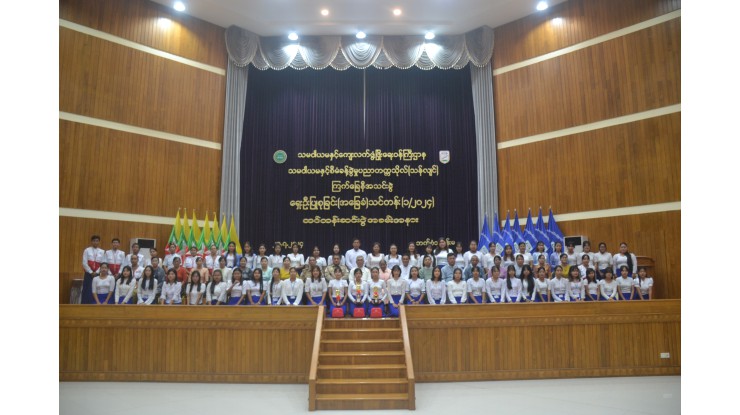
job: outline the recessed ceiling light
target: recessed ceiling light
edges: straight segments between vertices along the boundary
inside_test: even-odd
[[[394,16],[400,16],[402,14],[402,10],[398,8],[394,9],[393,8],[393,12]]]
[[[324,16],[328,16],[329,14],[329,10],[327,9],[322,9],[320,13]]]
[[[536,8],[538,11],[542,11],[548,8],[548,3],[544,1],[541,1],[537,4]]]
[[[290,32],[288,36],[289,40],[294,41],[298,40],[298,36],[297,33],[293,32]]]
[[[185,11],[186,8],[183,2],[179,1],[176,1],[173,6],[175,10],[180,12]]]
[[[360,31],[358,33],[357,31],[356,38],[360,39],[364,39],[366,36],[366,34],[364,32]]]
[[[429,31],[425,33],[425,39],[430,40],[434,39],[435,38],[435,34],[433,32]]]

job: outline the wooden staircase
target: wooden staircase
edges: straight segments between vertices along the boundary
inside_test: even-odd
[[[309,384],[309,410],[388,409],[415,409],[414,378],[408,344],[408,336],[403,329],[402,319],[323,319],[322,313],[318,319]]]

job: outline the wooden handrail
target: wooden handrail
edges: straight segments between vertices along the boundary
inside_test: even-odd
[[[318,308],[318,314],[316,323],[315,333],[309,377],[309,411],[316,411],[316,387],[317,371],[321,341],[321,335],[325,313],[325,306],[321,304]]]
[[[407,321],[406,316],[405,305],[400,305],[400,318],[401,322],[405,357],[408,382],[408,410],[415,410],[415,379],[409,338]]]

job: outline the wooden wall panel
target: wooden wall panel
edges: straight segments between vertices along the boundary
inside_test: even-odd
[[[680,37],[681,23],[679,18],[671,21],[622,37],[494,77],[494,97],[496,112],[496,137],[499,142],[562,129],[680,103],[681,99],[680,70]]]
[[[71,284],[71,280],[82,278],[84,272],[82,266],[82,253],[90,244],[90,237],[94,234],[101,236],[101,249],[107,250],[111,248],[110,241],[117,236],[121,241],[121,248],[129,254],[130,248],[129,243],[130,239],[139,237],[156,239],[160,258],[164,257],[164,246],[172,229],[172,225],[165,225],[94,219],[65,217],[59,216],[59,242],[60,304],[68,303]],[[171,213],[174,221],[176,211]]]
[[[317,307],[242,307],[150,306],[146,307],[124,306],[101,306],[62,305],[60,309],[59,352],[59,381],[148,381],[193,382],[307,383],[317,314]]]
[[[60,120],[59,204],[63,207],[174,217],[178,208],[194,209],[201,220],[206,211],[218,211],[220,201],[221,151],[98,127]]]
[[[609,376],[679,375],[681,370],[681,335],[680,300],[656,300],[651,302],[503,305],[414,306],[406,308],[410,340],[416,379],[423,382],[440,381],[501,380]],[[661,352],[670,352],[670,359],[660,359]]]
[[[222,143],[225,93],[225,76],[220,75],[163,58],[60,27],[60,110],[71,113]]]
[[[172,9],[156,3],[144,0],[60,0],[59,5],[60,18],[170,53],[221,68],[226,68],[227,56],[225,45],[225,29],[213,24],[176,12]],[[158,24],[159,17],[171,19],[172,23],[167,29]]]
[[[499,173],[499,212],[516,209],[526,214],[527,208],[535,209],[552,205],[554,211],[558,214],[681,201],[681,113],[674,113],[669,115],[539,142],[497,150],[497,158]]]
[[[571,0],[554,6],[543,12],[536,12],[522,19],[495,28],[494,69],[509,65],[573,45],[671,12],[681,8],[680,0]],[[551,20],[559,16],[563,22],[558,25],[553,24]]]
[[[565,235],[583,235],[588,237],[592,243],[592,250],[596,251],[600,242],[606,242],[609,251],[613,254],[619,252],[619,245],[622,241],[627,243],[630,251],[639,256],[646,256],[655,260],[654,291],[655,298],[666,299],[681,299],[681,212],[677,211],[624,216],[605,218],[559,222],[558,226]]]

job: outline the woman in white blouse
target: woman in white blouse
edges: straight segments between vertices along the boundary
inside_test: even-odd
[[[182,300],[181,295],[181,283],[177,279],[177,274],[173,267],[167,271],[166,280],[163,285],[160,297],[160,304],[166,305],[181,304]]]
[[[100,264],[98,271],[99,275],[93,278],[91,289],[93,299],[96,304],[110,304],[114,302],[113,300],[115,292],[115,278],[111,275],[108,274],[108,264],[104,262]]]
[[[373,308],[380,308],[382,316],[385,316],[385,305],[387,301],[387,290],[385,281],[380,279],[380,271],[377,267],[371,268],[371,280],[368,284],[367,289],[368,287],[368,310],[370,316]]]
[[[258,268],[253,271],[253,276],[252,280],[246,281],[246,287],[247,293],[246,297],[248,305],[266,305],[266,293],[265,286],[261,269]]]
[[[634,286],[634,279],[630,275],[630,271],[627,265],[623,265],[620,269],[621,274],[616,280],[617,284],[619,288],[618,293],[620,300],[631,300],[633,297],[635,287]]]
[[[466,267],[466,262],[464,248],[461,242],[457,240],[455,247],[455,266],[456,266],[463,269]]]
[[[363,310],[364,314],[362,315],[367,315],[365,308],[365,303],[367,299],[367,283],[362,281],[363,271],[359,268],[355,268],[353,274],[353,278],[351,283],[349,283],[348,293],[349,301],[349,309],[348,314],[351,316],[355,316],[355,309],[359,308]]]
[[[568,301],[568,297],[567,293],[568,283],[567,279],[563,277],[563,266],[559,265],[554,268],[554,278],[551,279],[550,284],[550,298],[552,302],[561,302]],[[564,256],[565,254],[560,255]]]
[[[547,272],[545,267],[539,267],[537,271],[537,278],[534,283],[535,285],[534,302],[549,302],[549,287],[550,283],[547,277]]]
[[[422,258],[418,252],[417,252],[415,243],[413,242],[409,242],[407,250],[410,259],[410,263],[412,266],[416,266],[420,268],[422,267]]]
[[[467,302],[468,293],[467,288],[467,284],[462,278],[462,270],[456,267],[453,272],[453,280],[448,282],[446,289],[448,295],[448,299],[451,304],[463,304]]]
[[[606,269],[611,269],[613,265],[613,257],[611,253],[607,252],[607,245],[603,242],[599,242],[599,251],[592,255],[592,260],[591,262],[597,271],[597,280],[603,280]]]
[[[212,276],[212,281],[206,286],[206,305],[222,305],[226,303],[226,294],[228,287],[227,283],[223,279],[222,273],[219,269],[215,269]]]
[[[344,255],[341,250],[341,248],[339,244],[334,244],[332,250],[332,254],[327,257],[326,259],[327,267],[329,264],[333,264],[333,255],[336,255],[335,254],[340,256],[340,264],[346,264]],[[333,280],[333,276],[332,274],[332,278]]]
[[[516,266],[509,266],[507,269],[507,274],[505,284],[504,295],[504,302],[511,303],[517,303],[521,301],[521,297],[522,295],[521,291],[522,285],[521,281],[516,275]]]
[[[398,317],[400,314],[399,306],[401,303],[406,291],[406,280],[400,278],[401,274],[401,269],[399,265],[394,265],[391,270],[391,278],[386,283],[389,295],[388,304],[389,310],[388,315],[392,317]]]
[[[381,253],[381,246],[379,242],[374,242],[372,246],[372,250],[367,257],[367,262],[366,266],[369,268],[378,267],[380,266],[380,261],[386,257]]]
[[[613,266],[615,275],[619,273],[622,266],[627,266],[628,270],[628,276],[632,277],[632,274],[637,272],[637,260],[634,254],[629,252],[627,244],[623,241],[620,245],[620,252],[614,255],[612,259],[613,261]]]
[[[322,273],[320,267],[316,265],[310,268],[311,275],[310,279],[306,281],[305,287],[305,291],[307,295],[308,301],[307,305],[316,305],[316,306],[325,304],[328,287],[326,280],[322,277]]]
[[[154,275],[154,270],[152,266],[148,264],[144,269],[142,276],[138,284],[138,305],[148,305],[152,304],[156,296],[158,282]]]
[[[525,264],[522,269],[520,279],[522,283],[522,293],[521,302],[535,302],[535,279],[530,266]]]
[[[132,269],[130,266],[126,265],[121,272],[120,276],[116,282],[115,293],[115,304],[132,304],[132,296],[136,286],[136,281],[133,276]]]
[[[190,281],[187,285],[186,290],[186,297],[189,305],[202,305],[205,300],[205,285],[201,281],[201,275],[199,271],[195,270],[191,273]]]
[[[436,266],[442,268],[447,262],[447,255],[454,252],[449,248],[445,239],[440,237],[438,240],[437,248],[434,250],[434,254]]]
[[[280,305],[282,302],[282,287],[280,275],[280,270],[277,268],[272,268],[272,278],[271,278],[268,290],[268,297],[270,305]]]
[[[429,304],[445,304],[447,299],[446,286],[442,279],[441,269],[434,267],[432,271],[431,277],[427,284],[426,290]],[[427,259],[431,257],[426,256]]]
[[[232,280],[230,285],[227,291],[227,295],[229,296],[228,305],[238,305],[242,304],[245,298],[246,294],[246,285],[242,281],[243,276],[242,272],[239,268],[235,268],[232,273]]]
[[[588,269],[586,273],[586,277],[584,281],[584,301],[598,301],[599,297],[598,283],[594,269]]]
[[[469,304],[481,304],[485,303],[485,297],[486,289],[485,280],[481,278],[480,272],[480,268],[474,266],[471,270],[472,277],[466,281]]]
[[[426,290],[426,285],[424,280],[419,277],[419,268],[413,265],[410,270],[410,278],[407,282],[405,296],[406,294],[406,304],[422,304],[425,302]]]
[[[581,275],[580,271],[576,266],[572,266],[569,273],[568,284],[568,290],[567,292],[569,301],[578,302],[583,301],[584,289],[583,283],[581,279]]]
[[[638,270],[637,277],[634,281],[635,287],[635,291],[633,299],[638,300],[651,300],[653,297],[653,278],[647,275],[647,271],[645,267],[639,267]]]
[[[303,254],[299,252],[299,247],[297,243],[293,243],[291,246],[292,252],[286,256],[290,259],[290,267],[294,267],[299,275],[303,270],[304,264],[306,261]]]
[[[328,313],[330,317],[333,313],[333,309],[339,308],[345,311],[345,306],[347,299],[348,282],[341,277],[343,277],[342,270],[338,267],[334,269],[334,278],[328,284],[329,309]]]
[[[618,287],[617,283],[613,278],[613,273],[610,267],[604,271],[604,279],[599,282],[599,287],[600,297],[601,301],[617,301],[618,299],[617,295]]]
[[[494,265],[491,270],[491,275],[486,281],[486,292],[489,299],[489,303],[502,303],[504,300],[505,280],[500,277],[501,273],[498,267]]]
[[[386,263],[387,267],[391,269],[397,265],[401,266],[401,255],[398,254],[398,249],[396,244],[391,244],[389,247],[389,254],[385,256]]]

